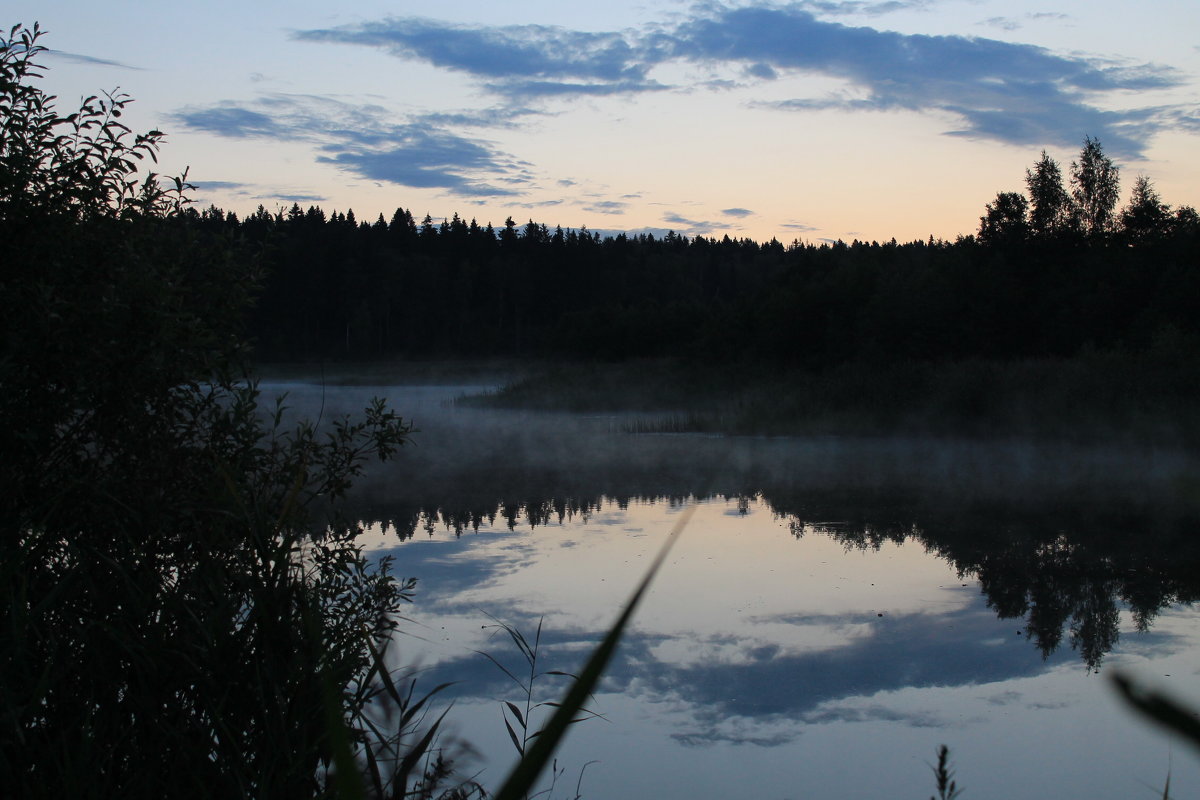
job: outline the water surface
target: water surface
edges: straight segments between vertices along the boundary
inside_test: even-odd
[[[419,427],[415,448],[369,474],[352,501],[376,553],[394,556],[398,573],[419,578],[418,594],[396,648],[403,663],[421,665],[426,686],[454,679],[453,728],[479,751],[472,763],[486,786],[499,783],[515,754],[501,715],[502,701],[523,702],[521,689],[480,652],[487,652],[520,676],[521,660],[496,620],[533,637],[540,623],[539,670],[575,670],[603,634],[686,505],[698,508],[634,621],[592,707],[602,718],[577,724],[558,757],[562,774],[552,796],[616,797],[928,797],[934,790],[929,766],[938,743],[950,745],[960,784],[975,798],[1161,796],[1166,774],[1180,797],[1200,788],[1194,753],[1129,715],[1108,686],[1107,673],[1121,668],[1200,704],[1200,626],[1191,604],[1198,596],[1194,461],[1187,453],[1009,442],[750,439],[623,435],[621,418],[472,411],[449,404],[459,387],[325,389],[326,415],[382,393]],[[562,680],[549,675],[534,682],[535,699],[555,699]],[[287,386],[300,408],[321,395],[319,387]]]

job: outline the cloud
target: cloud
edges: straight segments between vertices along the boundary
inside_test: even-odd
[[[595,201],[584,207],[584,210],[592,213],[611,214],[616,214],[623,213],[628,204],[617,201],[605,200],[603,201]]]
[[[873,704],[866,707],[859,707],[851,705],[837,705],[824,707],[805,714],[803,718],[808,723],[813,724],[833,722],[867,722],[876,721],[897,722],[918,728],[946,728],[949,724],[947,720],[930,711],[901,711],[877,704]]]
[[[1172,71],[1151,65],[1120,67],[1094,59],[1057,55],[1041,47],[959,36],[910,35],[818,20],[810,13],[795,6],[778,7],[754,6],[721,10],[711,16],[693,18],[678,29],[671,52],[686,59],[766,63],[778,71],[813,73],[844,79],[865,96],[819,100],[801,99],[772,104],[781,109],[903,110],[948,112],[961,120],[964,126],[947,133],[1024,144],[1077,144],[1086,132],[1101,138],[1113,153],[1140,153],[1146,137],[1146,112],[1104,112],[1086,103],[1089,94],[1176,86],[1182,79]]]
[[[1023,698],[1022,694],[1012,690],[1008,690],[987,697],[986,700],[989,704],[999,706],[1006,706],[1012,704],[1021,702]]]
[[[760,747],[774,747],[790,744],[800,735],[794,732],[788,733],[779,733],[766,736],[756,736],[747,734],[727,733],[712,728],[701,731],[691,731],[671,734],[672,739],[687,747],[708,746],[719,744],[754,745]]]
[[[278,193],[279,194],[259,195],[255,199],[266,200],[274,200],[298,203],[302,202],[307,203],[315,203],[327,200],[327,196],[299,193],[298,194]]]
[[[348,149],[332,146],[328,148],[341,151],[328,156],[318,156],[318,162],[331,164],[368,179],[418,188],[446,188],[465,195],[493,196],[518,194],[515,190],[499,188],[466,176],[464,172],[492,171],[495,154],[483,145],[449,133],[412,128],[398,132],[400,145],[381,150]]]
[[[261,201],[296,202],[314,203],[326,200],[325,196],[306,193],[279,191],[272,192],[254,184],[231,181],[197,181],[189,183],[199,192],[225,191],[235,195]]]
[[[1001,29],[1007,31],[1014,31],[1023,27],[1019,21],[1010,17],[1005,17],[995,16],[987,19],[980,23],[982,25]]]
[[[676,231],[693,236],[700,235],[705,235],[718,228],[725,226],[721,223],[703,220],[694,220],[677,213],[672,212],[663,215],[662,220],[669,225],[677,226]]]
[[[465,197],[520,195],[517,185],[529,182],[528,164],[512,158],[487,141],[453,132],[450,122],[469,127],[507,125],[512,118],[526,113],[524,109],[495,110],[416,116],[396,122],[383,107],[372,104],[353,104],[322,96],[277,93],[262,95],[254,101],[181,109],[173,117],[186,127],[232,138],[270,138],[274,140],[310,142],[318,147],[317,161],[334,166],[365,179],[419,188],[440,188]],[[497,186],[496,182],[509,183],[510,187]]]
[[[383,20],[329,29],[300,31],[293,35],[301,41],[350,44],[379,48],[398,57],[425,61],[436,66],[496,81],[498,90],[521,85],[533,93],[561,91],[603,91],[608,87],[625,87],[626,92],[646,83],[647,57],[638,45],[621,33],[594,33],[569,30],[561,27],[538,25],[485,26],[445,23],[430,19],[389,17]]]
[[[519,118],[531,115],[538,115],[544,113],[528,108],[488,108],[467,111],[426,113],[420,118],[428,123],[451,126],[513,129],[519,126]]]
[[[1032,20],[1042,20],[1065,21],[1071,19],[1070,15],[1059,12],[1030,12],[1025,15]]]
[[[173,116],[176,121],[188,128],[232,138],[273,137],[284,137],[285,129],[269,115],[241,107],[229,105],[227,106],[189,107],[177,112]]]
[[[250,187],[250,184],[240,182],[228,181],[188,181],[199,191],[227,190],[244,189]]]
[[[517,203],[516,205],[523,208],[530,209],[548,207],[562,205],[565,201],[560,198],[529,202],[525,202]]]
[[[836,16],[878,16],[899,11],[924,9],[932,5],[932,0],[883,0],[879,2],[863,2],[859,0],[808,0],[794,5],[823,15]]]
[[[732,208],[722,209],[721,213],[727,216],[742,218],[754,215],[755,212],[748,209],[746,208]]]
[[[982,26],[993,27],[1010,32],[1018,30],[1024,26],[1021,20],[1013,17],[995,16],[978,23]],[[1057,12],[1029,12],[1024,15],[1024,19],[1036,22],[1049,21],[1065,21],[1070,19],[1069,15]]]
[[[1025,145],[1077,145],[1085,133],[1100,138],[1112,154],[1138,156],[1152,133],[1171,122],[1146,109],[1104,112],[1095,103],[1106,94],[1178,86],[1183,78],[1172,70],[1150,64],[1119,65],[1076,54],[1057,54],[1042,47],[966,36],[907,34],[847,24],[823,17],[870,16],[928,7],[926,0],[888,2],[808,2],[728,6],[717,3],[699,4],[679,20],[621,32],[585,32],[545,25],[465,25],[411,17],[389,17],[379,21],[295,33],[298,40],[379,48],[399,58],[424,62],[473,77],[480,87],[512,103],[704,88],[705,81],[679,86],[662,83],[650,76],[655,67],[674,62],[688,62],[712,68],[731,65],[752,81],[782,80],[790,75],[814,74],[841,79],[853,87],[850,95],[821,98],[800,97],[767,105],[794,112],[828,109],[859,111],[901,110],[949,115],[960,121],[947,134]],[[997,17],[988,23],[1011,29],[1014,19]],[[1030,19],[1063,19],[1059,14],[1034,14]]]
[[[884,618],[867,615],[797,617],[797,624],[818,625],[834,629],[866,628],[837,647],[818,651],[789,652],[777,647],[759,647],[747,638],[737,660],[705,659],[689,664],[657,663],[655,670],[641,674],[635,686],[646,694],[674,698],[693,706],[712,719],[799,717],[807,722],[892,720],[916,727],[936,726],[943,723],[934,713],[892,710],[863,699],[898,689],[985,684],[1040,674],[1075,657],[1073,653],[1060,651],[1045,658],[1017,641],[1001,648],[989,643],[1008,622],[999,619],[988,609],[975,606],[934,614],[891,614]],[[630,665],[653,663],[654,643],[642,644],[634,633],[625,643]],[[614,667],[614,676],[621,679],[627,666]],[[948,639],[942,632],[949,630],[956,632]]]
[[[143,71],[144,68],[126,64],[122,62],[59,50],[51,49],[46,50],[46,55],[65,60],[95,66],[104,66],[130,70]]]
[[[495,92],[520,98],[532,98],[556,96],[606,96],[654,91],[664,91],[672,87],[653,81],[606,83],[591,83],[548,81],[506,81],[487,84],[487,88]]]
[[[778,77],[778,73],[768,64],[761,62],[757,62],[746,67],[745,72],[748,76],[766,80],[774,80]]]

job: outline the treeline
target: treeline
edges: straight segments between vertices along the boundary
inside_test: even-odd
[[[1084,348],[1143,348],[1166,337],[1177,344],[1200,332],[1200,217],[1190,206],[1172,209],[1160,200],[1148,178],[1138,178],[1127,206],[1118,209],[1118,172],[1095,140],[1087,139],[1065,187],[1061,168],[1045,153],[1026,176],[1028,195],[1003,191],[986,207],[978,233],[949,241],[805,243],[649,234],[608,236],[509,220],[499,230],[454,216],[439,223],[399,207],[389,220],[358,221],[352,212],[327,214],[316,206],[238,217],[215,208],[192,213],[202,224],[264,243],[270,272],[251,322],[260,357],[269,360],[517,356],[615,360],[640,357],[767,359],[814,367],[854,361],[1072,356]]]

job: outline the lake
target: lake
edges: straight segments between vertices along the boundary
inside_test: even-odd
[[[373,554],[394,557],[396,574],[420,579],[394,652],[426,689],[450,680],[448,727],[476,750],[463,766],[491,789],[502,781],[516,754],[502,715],[504,700],[525,708],[525,692],[491,658],[524,681],[529,671],[501,622],[537,642],[537,671],[576,670],[613,620],[685,509],[695,510],[638,613],[590,709],[600,716],[576,724],[558,755],[559,776],[549,796],[680,798],[929,797],[936,746],[948,744],[959,785],[969,798],[1161,797],[1166,776],[1179,797],[1200,790],[1200,763],[1194,751],[1126,710],[1106,677],[1118,669],[1200,706],[1200,622],[1191,603],[1200,598],[1200,469],[1190,454],[1167,449],[916,439],[782,439],[624,434],[629,418],[483,410],[454,405],[454,398],[483,386],[325,387],[278,383],[262,385],[267,397],[287,391],[291,404],[313,416],[351,412],[378,394],[420,429],[395,462],[371,468],[350,500]],[[557,700],[565,679],[545,674],[533,683],[533,701]]]

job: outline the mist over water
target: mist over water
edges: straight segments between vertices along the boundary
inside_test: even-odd
[[[514,755],[500,716],[500,701],[514,699],[515,686],[478,651],[513,659],[491,616],[532,634],[541,619],[544,668],[574,670],[602,635],[685,503],[701,506],[619,651],[595,706],[607,718],[577,725],[559,758],[567,770],[554,796],[572,794],[584,763],[583,796],[729,797],[755,786],[755,796],[923,796],[933,789],[928,763],[940,742],[951,746],[962,785],[975,797],[1134,796],[1166,780],[1181,794],[1200,786],[1196,765],[1119,706],[1103,675],[1116,665],[1156,679],[1183,697],[1200,698],[1200,630],[1191,605],[1200,596],[1196,460],[1180,449],[921,439],[770,438],[626,434],[626,416],[480,410],[453,401],[487,384],[395,387],[263,384],[265,398],[285,390],[294,412],[314,418],[357,412],[375,394],[414,423],[418,431],[393,463],[371,466],[350,499],[350,512],[366,526],[371,546],[395,558],[397,574],[419,578],[417,601],[398,643],[402,661],[427,667],[429,685],[457,679],[453,717],[478,754],[485,785],[497,784]],[[564,687],[545,678],[536,692],[553,700]]]
[[[1135,504],[1159,514],[1185,513],[1200,502],[1200,461],[1183,449],[1017,441],[976,441],[950,438],[744,437],[685,434],[624,434],[633,414],[580,415],[563,412],[532,412],[470,408],[455,404],[457,398],[487,389],[487,384],[396,386],[345,386],[263,383],[264,399],[284,393],[292,413],[314,419],[359,413],[371,396],[381,396],[416,427],[411,444],[393,464],[373,465],[356,487],[355,502],[383,510],[413,503],[451,507],[463,498],[513,502],[528,499],[753,496],[772,490],[785,493],[823,493],[904,504],[934,503],[943,508],[993,503],[1015,509],[1048,505],[1086,507]]]

